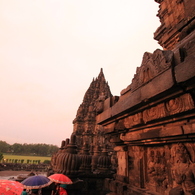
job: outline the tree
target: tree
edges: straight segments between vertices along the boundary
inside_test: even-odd
[[[15,143],[12,145],[7,144],[5,141],[0,141],[0,153],[10,153],[10,152],[15,154],[24,155],[29,155],[46,156],[52,156],[53,153],[57,152],[59,148],[55,145],[41,144],[26,144],[28,143],[23,144]]]
[[[3,153],[0,153],[0,160],[1,162],[4,158]]]
[[[5,153],[8,152],[10,145],[4,141],[0,141],[0,151],[1,153]]]
[[[14,153],[18,154],[22,154],[23,150],[23,148],[22,144],[16,143],[12,145],[12,150],[13,148]]]

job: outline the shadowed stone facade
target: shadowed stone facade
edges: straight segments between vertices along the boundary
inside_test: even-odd
[[[74,127],[70,143],[68,139],[62,142],[62,148],[52,157],[52,168],[54,172],[60,172],[69,175],[74,181],[73,187],[70,186],[69,194],[127,195],[195,195],[195,33],[194,29],[195,25],[195,1],[191,0],[155,0],[159,5],[159,10],[157,15],[160,19],[161,25],[154,34],[154,37],[164,49],[163,50],[157,49],[153,53],[145,52],[141,64],[137,69],[133,79],[129,86],[122,90],[120,96],[112,96],[108,84],[105,80],[102,69],[97,79],[93,80],[84,97],[83,101],[78,110],[75,120],[73,121]],[[78,182],[78,178],[83,181]],[[77,183],[82,183],[81,187]]]
[[[110,91],[109,86],[105,79],[102,68],[97,78],[92,81],[89,87],[84,96],[82,104],[79,107],[77,112],[76,117],[73,122],[74,129],[70,139],[63,140],[61,146],[61,147],[57,153],[53,155],[51,162],[51,172],[64,174],[68,176],[73,180],[74,184],[68,186],[68,194],[73,195],[80,194],[78,195],[97,194],[105,194],[107,190],[103,190],[104,182],[105,177],[111,177],[116,168],[111,166],[111,153],[113,153],[113,147],[112,145],[105,136],[103,126],[96,123],[96,116],[104,110],[105,106],[105,101],[108,107],[113,105],[118,98],[113,97]]]

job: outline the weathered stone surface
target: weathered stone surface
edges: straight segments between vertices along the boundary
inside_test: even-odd
[[[96,116],[96,120],[99,122],[100,122],[107,119],[112,117],[112,110],[111,112],[112,108],[109,108],[107,109],[102,113],[100,115]]]
[[[195,84],[195,68],[194,64],[195,60],[195,49],[194,14],[190,5],[194,8],[195,2],[183,0],[179,1],[157,0],[160,5],[159,16],[162,24],[156,32],[155,37],[164,48],[173,50],[164,52],[156,49],[153,54],[149,53],[144,53],[142,64],[138,67],[131,84],[126,88],[122,90],[118,102],[114,104],[107,112],[99,114],[97,122],[105,127],[105,133],[109,135],[116,148],[118,165],[115,179],[110,182],[110,191],[121,195],[152,194],[158,195],[195,194],[195,175],[194,171],[195,165]],[[127,184],[127,190],[120,187],[113,188],[113,184],[120,186]],[[125,146],[129,147],[127,151],[120,150]],[[156,68],[164,67],[158,73]],[[127,177],[127,181],[123,180],[123,176]],[[121,142],[117,139],[119,133]],[[128,171],[124,171],[127,167]]]
[[[130,141],[139,140],[150,139],[163,137],[170,136],[182,135],[183,134],[182,127],[178,126],[173,126],[171,127],[163,127],[153,128],[148,129],[146,128],[142,130],[139,130],[135,132],[129,132],[125,134],[121,134],[121,140],[125,141],[126,142]]]
[[[82,154],[82,165],[80,169],[79,175],[84,181],[79,194],[87,194],[87,192],[95,192],[99,195],[111,194],[120,195],[190,195],[195,194],[195,64],[195,1],[191,0],[155,0],[159,5],[158,17],[160,18],[161,25],[154,34],[154,37],[165,50],[156,49],[153,53],[145,52],[140,67],[138,67],[132,81],[126,88],[122,90],[120,96],[112,96],[102,70],[97,79],[93,80],[89,88],[85,94],[83,101],[78,110],[75,120],[73,121],[74,127],[73,133],[76,137],[76,149],[74,156]],[[52,158],[52,165],[54,170],[65,172],[65,157],[66,152],[73,156],[70,152],[69,144],[63,142],[61,148]],[[84,152],[82,149],[84,143],[88,143],[90,149],[88,153]],[[90,189],[91,184],[94,189]],[[105,180],[105,186],[102,185]]]
[[[189,34],[193,31],[194,27],[195,3],[194,1],[184,0],[175,0],[171,1],[165,0],[161,1],[159,0],[155,0],[160,4],[160,8],[158,12],[158,16],[160,19],[161,25],[156,31],[154,34],[154,39],[158,40],[160,45],[165,49],[170,49],[170,50],[174,49],[175,45],[183,39]],[[173,8],[177,8],[178,9],[173,9]]]
[[[116,151],[117,151],[118,167],[117,171],[117,175],[125,177],[129,176],[128,175],[128,157],[126,152],[127,150],[128,149],[122,146],[118,146],[113,149]],[[121,180],[123,181],[123,177]]]
[[[137,72],[132,82],[132,87],[130,91],[128,91],[121,96],[116,104],[114,104],[110,110],[104,110],[106,111],[98,116],[97,121],[98,119],[98,123],[100,123],[108,118],[108,117],[115,116],[130,109],[134,106],[138,105],[140,103],[145,102],[149,99],[169,89],[174,86],[174,81],[171,68],[167,70],[167,69],[172,63],[172,53],[168,63],[164,62],[165,58],[159,57],[159,60],[156,53],[161,53],[158,49],[153,55],[151,54],[148,56],[147,54],[147,61],[152,61],[153,66],[150,67],[150,71],[151,73],[143,74],[148,69],[148,63],[146,66],[146,62],[143,62],[142,65]],[[160,64],[161,60],[164,64],[165,65],[161,66],[157,63],[158,67],[154,66],[154,55],[155,56],[156,63],[157,59]],[[142,73],[142,76],[137,76]],[[144,66],[144,68],[141,67]]]
[[[127,108],[131,108],[136,105],[142,102],[141,95],[141,90],[139,89],[133,92],[133,96],[131,92],[129,92],[124,95],[120,97],[119,96],[119,101],[113,106],[111,110],[112,112],[111,116],[112,115],[113,116],[117,115],[122,112],[126,110]],[[104,120],[103,118],[102,120]]]
[[[188,62],[184,63],[181,64],[175,67],[175,71],[176,81],[179,83],[183,82],[189,79],[194,77],[195,71],[195,65],[193,64],[195,60],[195,56],[193,59],[188,60]],[[187,70],[189,71],[184,71]]]
[[[155,96],[171,88],[174,84],[172,73],[171,69],[169,69],[161,74],[157,77],[152,80],[152,81],[140,88],[141,92],[141,101],[143,101]]]

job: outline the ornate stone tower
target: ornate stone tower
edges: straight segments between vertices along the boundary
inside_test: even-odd
[[[79,107],[77,112],[76,117],[73,122],[74,127],[73,130],[71,142],[69,144],[69,139],[66,139],[66,141],[62,141],[62,145],[58,153],[53,156],[52,161],[52,168],[54,172],[62,173],[70,175],[77,172],[76,170],[80,168],[79,174],[88,166],[91,170],[89,171],[95,171],[94,167],[98,168],[98,159],[94,160],[94,158],[92,159],[93,153],[97,158],[97,154],[101,153],[101,150],[106,147],[109,151],[110,146],[108,140],[105,139],[103,129],[101,125],[97,125],[96,118],[97,114],[102,113],[104,106],[104,101],[109,98],[111,99],[112,95],[108,84],[105,79],[103,72],[102,68],[97,78],[92,81],[84,96],[82,104]],[[77,164],[74,170],[70,169],[67,165],[71,164],[69,156],[74,156],[76,164]],[[93,161],[93,167],[92,169],[91,161]],[[80,160],[78,160],[76,156],[79,156]],[[88,158],[87,162],[83,162]],[[109,107],[112,102],[109,102]],[[86,156],[90,154],[90,157]],[[90,164],[88,165],[88,161]]]
[[[74,126],[74,128],[73,132],[76,136],[76,141],[78,149],[80,152],[82,148],[84,143],[86,143],[91,146],[90,147],[90,151],[93,155],[94,146],[97,144],[102,147],[104,145],[105,141],[103,137],[100,135],[103,133],[100,125],[97,125],[96,120],[96,116],[97,114],[103,112],[104,100],[111,97],[112,95],[108,84],[105,79],[102,68],[97,78],[92,81],[89,87],[84,96],[82,104],[79,107],[77,112],[76,117],[73,122]]]

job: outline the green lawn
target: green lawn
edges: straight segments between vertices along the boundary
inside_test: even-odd
[[[51,157],[37,156],[23,156],[17,155],[3,154],[4,159],[11,159],[12,161],[12,159],[16,160],[14,159],[20,160],[24,160],[24,163],[27,163],[27,160],[35,161],[40,160],[41,163],[45,161],[46,160],[51,160]],[[5,162],[10,162],[9,160]]]

